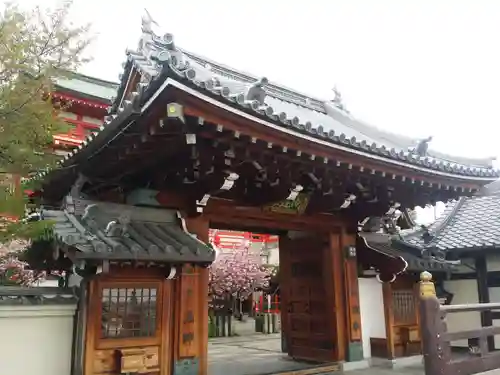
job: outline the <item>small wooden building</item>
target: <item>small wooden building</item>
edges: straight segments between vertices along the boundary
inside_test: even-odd
[[[439,283],[455,270],[455,262],[450,261],[420,254],[416,254],[402,248],[397,248],[393,243],[395,239],[399,238],[399,234],[378,233],[361,231],[359,235],[358,256],[363,267],[363,261],[366,267],[375,270],[377,279],[383,282],[383,301],[385,324],[385,338],[370,338],[372,356],[391,360],[421,354],[421,340],[420,333],[418,301],[419,296],[418,289],[419,274],[427,269],[432,271]],[[361,275],[365,277],[371,274],[363,271]]]
[[[57,169],[40,173],[45,204],[64,208],[55,215],[62,248],[78,268],[90,267],[89,285],[80,310],[80,350],[74,357],[80,375],[112,374],[112,365],[132,373],[142,366],[142,373],[207,375],[208,315],[208,264],[212,256],[208,248],[188,236],[186,230],[207,244],[210,227],[241,230],[279,235],[283,335],[288,355],[294,359],[321,362],[355,361],[363,358],[358,285],[357,239],[358,223],[371,216],[390,216],[393,211],[472,194],[499,176],[489,162],[458,159],[429,151],[427,141],[416,143],[405,137],[380,131],[353,118],[337,97],[325,102],[217,63],[177,47],[171,34],[155,35],[145,18],[137,51],[129,51],[116,98],[104,125],[61,161]],[[150,320],[155,312],[161,320],[153,327],[133,324],[124,328],[125,305],[108,308],[109,301],[118,301],[124,292],[132,300],[151,300],[152,290],[156,290],[156,311],[135,317]],[[139,332],[137,337],[109,338],[109,332]],[[321,70],[303,71],[314,79],[321,79]],[[177,220],[187,225],[180,230],[170,211],[178,212]],[[110,352],[117,353],[121,362],[113,362]],[[78,205],[87,201],[93,202],[79,211]],[[105,315],[107,327],[100,327]]]
[[[442,216],[430,226],[419,228],[415,230],[403,232],[399,238],[394,237],[390,242],[391,251],[400,251],[416,255],[423,254],[432,255],[445,263],[456,263],[453,267],[445,273],[432,272],[435,279],[438,296],[449,301],[452,297],[455,304],[500,302],[500,256],[498,252],[500,248],[500,192],[498,181],[487,186],[474,197],[462,197],[448,204]],[[475,312],[464,314],[457,314],[448,316],[448,330],[474,329],[480,326],[492,326],[500,317],[499,313],[488,311],[481,313]],[[452,343],[467,347],[473,344],[469,342]],[[494,348],[494,339],[489,339],[490,350]],[[497,338],[497,347],[500,347],[500,342]]]

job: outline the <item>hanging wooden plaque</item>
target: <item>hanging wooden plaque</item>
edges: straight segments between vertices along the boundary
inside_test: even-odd
[[[309,194],[299,193],[295,200],[284,200],[271,204],[264,206],[263,209],[264,211],[282,214],[291,214],[300,215],[304,213],[309,203],[310,198]]]

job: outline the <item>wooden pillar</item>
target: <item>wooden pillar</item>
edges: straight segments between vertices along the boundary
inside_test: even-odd
[[[345,304],[344,281],[344,259],[341,244],[342,238],[339,230],[339,234],[334,232],[329,233],[329,245],[325,247],[324,256],[324,263],[325,269],[324,271],[326,296],[329,303],[329,308],[333,317],[334,326],[328,328],[333,330],[331,337],[335,337],[335,352],[337,361],[344,361],[346,358],[346,323]]]
[[[283,236],[279,236],[279,263],[280,267],[279,272],[280,283],[281,313],[281,348],[283,353],[288,353],[289,343],[290,338],[289,335],[289,318],[288,314],[289,304],[289,284],[291,281],[291,269],[290,252],[287,246],[288,243]]]
[[[347,234],[344,230],[341,234],[341,252],[344,258],[344,272],[345,290],[347,334],[346,357],[347,361],[359,361],[363,359],[362,331],[361,320],[360,305],[357,262],[355,250],[356,238],[356,234]]]
[[[477,276],[478,302],[481,303],[490,303],[489,289],[488,285],[487,276],[487,265],[485,256],[479,256],[475,258],[475,265]],[[492,314],[491,309],[487,311],[481,311],[481,323],[482,327],[492,326],[493,324]],[[488,349],[490,352],[495,350],[494,336],[488,336],[487,340],[488,344]]]
[[[385,321],[386,341],[386,351],[388,359],[395,359],[395,348],[394,337],[395,339],[394,330],[394,317],[392,308],[393,304],[392,291],[392,283],[383,283],[383,301]]]
[[[176,362],[174,366],[174,375],[176,375],[175,366],[191,367],[198,366],[198,375],[207,375],[208,369],[208,269],[201,267],[192,267],[187,265],[183,267],[181,276],[176,281],[177,298],[175,302],[179,305],[177,311],[175,324],[177,335],[178,347],[174,354],[174,358]],[[190,218],[186,220],[187,229],[191,233],[196,235],[199,240],[208,243],[209,237],[209,220],[201,216],[194,218]]]

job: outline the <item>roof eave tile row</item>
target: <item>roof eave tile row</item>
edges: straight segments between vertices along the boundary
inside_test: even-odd
[[[231,92],[230,87],[220,85],[215,76],[206,80],[199,80],[196,69],[190,66],[188,59],[182,60],[176,55],[184,53],[174,46],[171,34],[167,40],[153,35],[153,43],[160,51],[148,58],[140,53],[128,51],[128,62],[124,70],[129,71],[129,66],[133,66],[142,74],[151,75],[151,70],[145,71],[142,66],[145,62],[150,68],[156,64],[162,72],[168,71],[170,77],[179,79],[196,89],[201,90],[210,95],[236,106],[246,112],[266,120],[270,120],[274,123],[320,139],[395,160],[406,162],[431,169],[470,176],[485,177],[495,177],[500,176],[500,172],[491,168],[468,167],[444,161],[439,161],[430,157],[423,157],[405,150],[390,149],[383,145],[374,143],[369,144],[364,140],[360,141],[354,137],[349,138],[343,133],[338,134],[333,130],[326,132],[321,124],[304,123],[297,116],[291,117],[284,112],[278,113],[269,105],[260,103],[256,100],[247,100],[245,92]],[[123,74],[119,91],[123,92],[128,80],[128,74]],[[158,74],[150,80],[150,84],[155,82],[160,77],[164,78],[163,74]],[[117,109],[117,105],[113,105],[112,111]],[[139,60],[143,60],[142,64]]]
[[[109,113],[99,130],[88,135],[86,139],[76,148],[65,156],[59,163],[63,166],[83,149],[87,147],[102,132],[107,128],[113,129],[124,121],[126,117],[134,114],[138,115],[146,102],[157,92],[168,77],[181,81],[219,100],[223,100],[240,109],[257,117],[308,135],[353,149],[420,166],[433,170],[437,170],[454,174],[484,178],[500,176],[500,171],[487,168],[473,168],[457,165],[447,162],[439,162],[434,159],[420,156],[402,150],[398,151],[393,148],[389,149],[383,145],[369,144],[365,141],[359,141],[354,137],[349,138],[343,133],[337,134],[332,130],[327,133],[320,124],[314,127],[310,122],[302,123],[298,116],[290,117],[284,112],[276,113],[272,107],[266,104],[261,104],[256,100],[246,100],[245,92],[232,92],[228,86],[219,86],[217,78],[212,78],[202,81],[197,79],[197,70],[189,66],[189,61],[178,58],[179,50],[173,46],[173,39],[164,39],[154,36],[154,45],[161,48],[148,58],[142,55],[142,64],[138,60],[137,53],[128,52],[128,60],[124,67],[126,73],[122,75],[118,93],[122,95],[117,97],[112,106],[108,109]],[[144,78],[129,93],[125,99],[124,95],[126,87],[129,83],[129,76],[134,66]],[[43,178],[49,173],[49,168],[38,173],[34,178],[38,179]],[[150,69],[147,73],[143,68],[144,63],[148,64]],[[155,75],[150,74],[154,67],[159,68]]]

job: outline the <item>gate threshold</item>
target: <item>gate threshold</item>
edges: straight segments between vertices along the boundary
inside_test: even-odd
[[[297,370],[292,371],[276,372],[270,373],[265,375],[330,375],[337,374],[341,372],[341,366],[338,364],[331,364],[329,365],[322,365],[312,368]]]

